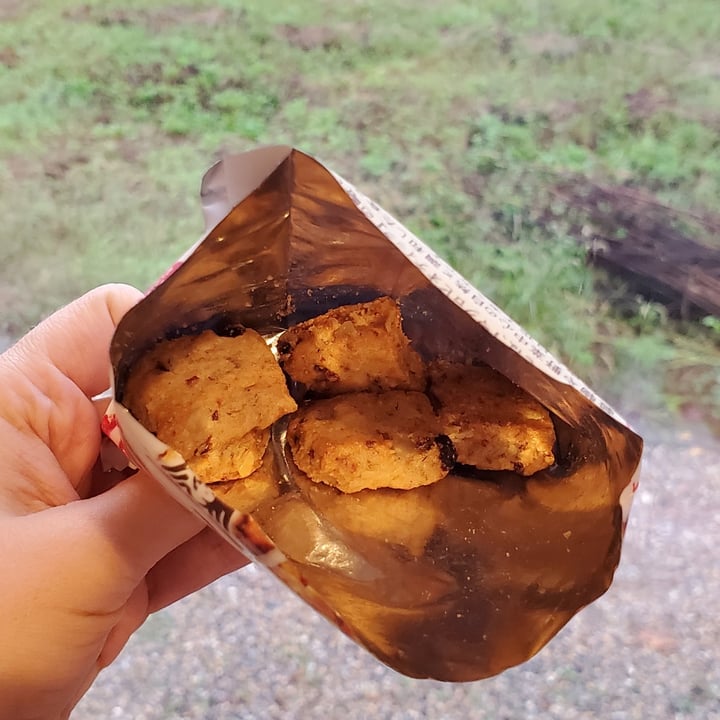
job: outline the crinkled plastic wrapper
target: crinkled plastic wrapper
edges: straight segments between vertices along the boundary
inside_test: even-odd
[[[608,589],[617,565],[640,460],[642,440],[568,370],[384,210],[307,155],[287,147],[270,147],[227,158],[206,173],[201,192],[208,233],[121,322],[112,341],[113,399],[105,419],[104,429],[134,464],[147,470],[175,499],[191,509],[234,546],[264,566],[324,616],[386,664],[407,676],[466,682],[491,676],[532,657],[576,612]],[[507,471],[472,477],[452,473],[434,485],[393,493],[380,490],[345,495],[303,479],[288,457],[280,422],[272,433],[269,472],[275,491],[250,514],[231,509],[210,486],[199,481],[182,457],[141,426],[123,405],[125,378],[140,355],[159,339],[223,322],[251,327],[266,336],[339,305],[360,302],[383,295],[394,297],[401,307],[405,330],[423,357],[486,362],[540,401],[552,413],[557,439],[555,465],[526,479]]]

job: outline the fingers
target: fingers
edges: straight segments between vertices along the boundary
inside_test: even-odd
[[[217,579],[248,564],[248,559],[210,528],[206,527],[203,531],[165,557],[151,570],[147,577],[148,593],[148,611],[152,613],[161,609],[205,586]]]
[[[125,285],[107,285],[96,289],[52,315],[0,357],[0,414],[27,436],[28,443],[33,436],[49,448],[70,484],[70,490],[79,488],[96,459],[100,443],[100,429],[95,410],[87,398],[105,389],[110,381],[109,344],[117,322],[142,297],[139,291]],[[48,500],[48,504],[55,504],[68,494],[57,480],[52,486],[56,490]],[[37,452],[26,451],[25,455],[36,460]],[[31,476],[37,486],[37,478]]]
[[[147,587],[145,582],[141,582],[133,592],[114,626],[112,628],[106,638],[102,651],[97,659],[97,669],[100,670],[110,665],[117,657],[124,647],[131,636],[146,621],[148,614],[148,604]]]
[[[14,355],[24,366],[37,367],[38,362],[48,361],[74,382],[86,396],[92,396],[105,390],[109,383],[109,344],[116,325],[126,312],[142,298],[142,292],[127,285],[111,284],[96,288],[50,316],[16,344],[8,353]]]
[[[100,495],[66,506],[66,511],[76,513],[72,522],[79,531],[83,548],[77,560],[83,567],[82,574],[92,579],[93,586],[85,591],[92,593],[90,599],[100,608],[121,607],[146,577],[148,591],[148,612],[159,610],[222,576],[248,563],[244,556],[170,496],[153,478],[140,471]]]
[[[169,496],[155,480],[143,472],[138,472],[100,495],[63,507],[67,513],[76,545],[74,559],[81,567],[80,574],[93,583],[86,590],[99,608],[118,607],[123,604],[152,567],[178,547],[197,534],[205,527],[202,521]]]

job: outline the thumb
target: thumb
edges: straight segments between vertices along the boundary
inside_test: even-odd
[[[49,364],[73,382],[86,396],[92,396],[106,389],[109,381],[109,369],[108,350],[111,338],[116,326],[125,313],[142,298],[142,292],[132,287],[120,284],[108,284],[96,288],[53,314],[31,331],[6,353],[7,359],[28,370],[42,383],[45,373],[38,371],[43,366]]]

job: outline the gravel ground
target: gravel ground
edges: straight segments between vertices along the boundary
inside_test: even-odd
[[[716,612],[720,589],[720,446],[701,430],[647,435],[643,476],[631,517],[621,563],[613,585],[606,595],[580,613],[536,658],[491,680],[461,685],[407,679],[384,667],[340,634],[270,575],[253,567],[238,572],[151,618],[133,639],[114,666],[105,672],[75,711],[73,720],[112,718],[132,720],[257,718],[265,720],[300,718],[411,720],[416,718],[499,720],[543,718],[624,720],[639,719],[720,720],[720,627]]]

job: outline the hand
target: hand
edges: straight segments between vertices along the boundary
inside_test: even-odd
[[[100,492],[108,477],[96,467],[101,438],[98,413],[89,398],[107,388],[109,380],[108,346],[116,323],[141,295],[128,286],[112,285],[96,289],[50,317],[0,357],[0,583],[0,719],[5,720],[44,720],[66,718],[102,668],[111,663],[137,628],[152,613],[248,562],[234,549],[173,500],[146,474],[139,472]]]

